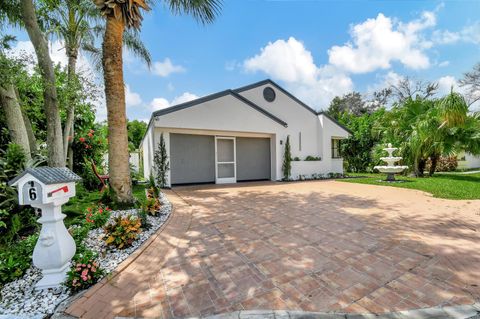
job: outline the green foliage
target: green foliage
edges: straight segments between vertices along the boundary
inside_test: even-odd
[[[20,207],[18,204],[18,195],[16,189],[7,185],[8,181],[18,175],[25,168],[25,155],[21,147],[15,144],[9,144],[6,151],[0,150],[0,238],[0,245],[7,245],[18,238],[21,233],[29,233],[37,227],[34,216],[32,207]]]
[[[307,157],[306,155],[305,161],[319,161],[322,159],[319,157],[317,157],[309,155]]]
[[[167,176],[169,168],[169,163],[163,133],[161,133],[160,137],[160,141],[157,149],[154,154],[154,167],[156,175],[156,182],[159,187],[166,187],[167,183]]]
[[[158,198],[157,197],[154,197],[150,198],[146,198],[143,202],[141,208],[142,211],[153,216],[155,216],[160,211],[161,205],[161,204]]]
[[[107,141],[102,132],[98,124],[92,124],[93,126],[87,125],[83,130],[77,127],[77,133],[75,137],[72,141],[72,146],[74,154],[74,163],[73,170],[79,174],[82,178],[82,182],[87,190],[97,190],[100,184],[99,180],[95,175],[92,166],[92,160],[95,165],[99,174],[103,174],[103,169],[102,165],[103,161],[103,155],[105,154],[107,147]]]
[[[7,283],[20,277],[21,277],[30,266],[34,247],[38,239],[38,234],[28,236],[28,237],[0,250],[0,287]]]
[[[293,158],[292,161],[301,161],[301,159],[297,156]]]
[[[283,176],[283,180],[290,180],[291,176],[291,163],[292,159],[290,143],[289,137],[288,135],[285,143],[284,152],[284,154],[282,168]]]
[[[142,121],[135,120],[131,121],[128,121],[127,126],[128,133],[129,149],[131,151],[139,149],[142,139],[145,134],[147,128],[147,124]]]
[[[342,140],[341,147],[341,152],[347,172],[362,172],[371,171],[377,163],[372,156],[372,150],[374,147],[380,140],[379,136],[373,133],[373,129],[375,125],[384,115],[386,111],[382,108],[372,113],[368,113],[358,116],[346,112],[342,113],[338,119],[340,123],[341,123],[351,130],[354,133],[347,139]]]
[[[85,222],[90,224],[95,228],[103,227],[109,219],[111,214],[111,209],[106,206],[100,204],[100,205],[92,207],[88,207],[85,213]]]
[[[114,246],[119,249],[124,249],[130,247],[137,237],[141,230],[141,222],[140,218],[129,215],[125,217],[120,216],[116,217],[113,222],[107,224],[104,228],[105,234],[106,234],[105,239],[106,244],[109,245]]]
[[[138,216],[140,220],[141,224],[141,228],[144,230],[148,230],[151,226],[151,225],[148,220],[148,214],[145,210],[141,209],[138,212]]]
[[[64,284],[74,292],[76,292],[87,288],[93,285],[103,277],[105,273],[96,260],[96,254],[88,250],[80,254],[76,254],[73,260],[72,266],[67,275],[67,279]]]

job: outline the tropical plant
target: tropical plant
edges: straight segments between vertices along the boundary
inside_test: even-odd
[[[169,168],[169,164],[167,152],[164,137],[162,132],[161,134],[159,143],[157,148],[154,154],[154,167],[156,175],[156,182],[159,187],[165,187],[167,184],[167,176]]]
[[[125,28],[140,29],[142,19],[141,10],[150,10],[146,0],[133,0],[129,1],[119,0],[96,0],[95,3],[106,20],[106,25],[102,48],[103,56],[102,60],[104,75],[105,92],[110,143],[109,150],[110,184],[115,193],[116,199],[120,202],[129,202],[133,201],[129,164],[128,141],[125,99],[125,88],[123,76],[123,69],[122,46],[124,40],[123,36]],[[171,11],[176,14],[183,13],[190,14],[196,19],[203,23],[208,23],[214,20],[220,8],[220,0],[188,0],[184,1],[168,0],[167,3]]]
[[[136,239],[138,235],[141,231],[141,222],[140,218],[129,215],[124,217],[120,216],[116,217],[112,222],[110,222],[104,227],[105,235],[104,239],[107,245],[114,246],[119,249],[124,249],[130,247]]]
[[[91,225],[95,228],[103,227],[109,219],[111,214],[111,209],[101,204],[100,205],[93,207],[89,207],[86,209],[85,216],[85,221],[86,223]]]
[[[11,245],[6,249],[0,250],[0,287],[9,282],[23,276],[26,270],[31,266],[33,250],[38,238],[38,234],[34,234]]]
[[[290,143],[289,136],[287,136],[284,149],[284,154],[282,168],[283,176],[283,180],[287,180],[286,181],[290,180],[291,176],[291,165],[292,159]]]
[[[76,292],[88,288],[94,284],[104,276],[105,272],[100,266],[96,258],[96,254],[88,250],[81,254],[78,254],[74,256],[71,269],[67,272],[67,281],[63,284],[74,292]]]
[[[161,206],[161,204],[158,198],[147,198],[143,201],[142,206],[142,211],[146,212],[146,213],[151,215],[154,216],[159,213]]]

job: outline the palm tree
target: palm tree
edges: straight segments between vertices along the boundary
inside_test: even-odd
[[[49,13],[45,16],[45,27],[50,33],[58,38],[63,40],[68,61],[67,67],[68,79],[68,84],[70,88],[69,102],[67,112],[67,116],[64,127],[64,136],[63,143],[65,155],[65,159],[69,158],[69,163],[70,169],[73,165],[73,151],[69,137],[74,135],[75,94],[73,88],[76,75],[76,64],[80,50],[90,54],[98,70],[101,70],[99,63],[101,55],[101,50],[95,46],[95,41],[98,35],[103,34],[105,29],[100,18],[100,13],[90,0],[42,0],[43,7],[41,11]],[[138,33],[129,31],[124,35],[125,39],[124,44],[127,49],[131,50],[134,54],[142,59],[150,66],[151,60],[150,54],[138,37]]]
[[[106,28],[103,43],[103,56],[102,61],[103,65],[109,136],[109,166],[110,184],[115,196],[115,201],[128,203],[133,200],[132,193],[129,162],[128,143],[125,99],[125,89],[123,75],[123,68],[122,45],[124,40],[123,35],[126,28],[140,29],[142,19],[141,10],[151,10],[146,0],[94,0],[106,20]],[[191,15],[197,20],[204,24],[213,22],[220,9],[221,0],[165,0],[173,14],[187,13]]]

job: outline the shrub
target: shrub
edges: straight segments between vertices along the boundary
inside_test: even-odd
[[[9,282],[21,277],[30,266],[34,247],[38,239],[38,234],[28,236],[28,237],[0,251],[0,287]]]
[[[158,198],[159,196],[159,189],[156,187],[151,187],[147,189],[146,194],[146,198],[149,199]]]
[[[85,213],[85,221],[90,224],[95,228],[98,228],[104,226],[109,219],[111,214],[111,209],[103,205],[100,205],[96,207],[88,207],[86,212]]]
[[[287,181],[291,179],[291,163],[292,159],[291,155],[290,144],[289,136],[288,135],[285,143],[284,152],[283,162],[282,166],[283,180],[287,180]]]
[[[292,161],[301,161],[301,159],[297,156],[293,158]]]
[[[120,216],[116,217],[113,222],[107,224],[104,228],[105,234],[106,234],[105,239],[106,244],[109,245],[114,246],[120,249],[124,249],[132,245],[138,235],[141,231],[141,222],[140,218],[134,217],[130,215],[124,217]]]
[[[167,183],[167,174],[169,170],[169,163],[163,133],[161,133],[159,142],[157,150],[154,153],[154,167],[156,174],[156,182],[159,187],[166,187]]]
[[[458,161],[456,156],[454,156],[442,157],[444,156],[440,157],[437,163],[436,171],[439,172],[447,172],[454,171],[456,170],[458,165]]]
[[[102,278],[104,274],[104,270],[100,267],[97,261],[95,260],[96,256],[92,251],[86,250],[84,253],[76,255],[73,260],[73,265],[67,274],[67,279],[65,285],[73,291],[76,292],[87,288],[95,284],[98,280]]]
[[[147,216],[148,216],[147,212],[142,209],[141,208],[138,212],[138,216],[140,220],[141,224],[141,228],[145,230],[148,230],[151,226],[151,225],[148,220]]]
[[[142,211],[153,216],[154,216],[159,212],[161,205],[160,200],[159,202],[158,198],[152,198],[148,197],[150,198],[145,199],[143,203],[142,204]]]
[[[305,161],[319,161],[322,159],[319,157],[317,157],[309,155],[305,158]]]

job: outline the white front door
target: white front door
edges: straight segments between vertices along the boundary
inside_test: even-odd
[[[215,162],[216,182],[217,184],[228,183],[236,183],[236,142],[235,137],[215,137]]]

